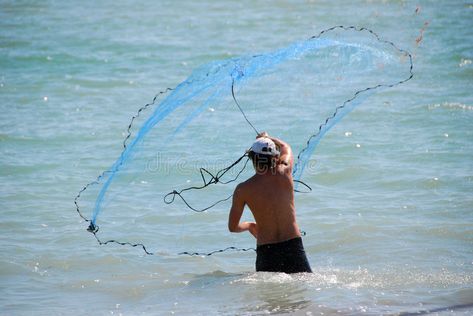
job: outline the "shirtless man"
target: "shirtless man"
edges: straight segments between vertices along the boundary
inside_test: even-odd
[[[236,233],[248,231],[257,239],[257,248],[256,271],[282,272],[289,273],[312,272],[305,253],[299,228],[296,221],[294,198],[294,188],[292,174],[294,159],[291,147],[281,140],[270,136],[265,132],[258,135],[256,141],[252,146],[249,152],[249,156],[253,162],[255,173],[251,178],[237,186],[233,195],[233,201],[229,216],[228,229]],[[256,222],[240,222],[245,204],[249,207]]]

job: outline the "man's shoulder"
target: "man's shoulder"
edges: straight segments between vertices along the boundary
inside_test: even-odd
[[[254,176],[253,176],[248,179],[242,182],[237,185],[237,188],[241,189],[245,189],[251,186],[254,181]]]
[[[253,176],[248,179],[240,183],[236,186],[235,191],[239,191],[243,193],[244,192],[248,190],[253,186],[256,179],[255,180],[255,176]]]

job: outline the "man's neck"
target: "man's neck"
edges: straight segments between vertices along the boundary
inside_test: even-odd
[[[271,176],[276,174],[276,169],[274,168],[271,169],[255,170],[255,174],[259,176]]]

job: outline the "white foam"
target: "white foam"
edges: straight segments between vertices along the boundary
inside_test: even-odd
[[[464,59],[462,58],[459,64],[459,67],[464,67],[472,64],[472,60],[468,59]]]
[[[441,103],[433,104],[428,106],[428,109],[431,110],[439,108],[452,109],[469,110],[473,110],[473,106],[464,104],[463,103],[453,102],[446,102],[439,104]]]

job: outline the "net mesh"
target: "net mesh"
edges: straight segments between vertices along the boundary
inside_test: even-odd
[[[195,69],[189,77],[174,88],[169,88],[157,94],[152,101],[140,108],[129,124],[121,153],[111,167],[82,189],[74,201],[79,215],[89,223],[89,229],[100,244],[114,243],[142,248],[149,255],[157,252],[147,250],[143,242],[125,242],[112,239],[103,242],[98,235],[99,220],[101,226],[111,227],[110,231],[124,231],[129,240],[147,240],[146,244],[155,242],[156,236],[144,229],[135,229],[147,225],[180,225],[172,214],[185,207],[200,213],[213,207],[228,213],[228,204],[234,188],[231,184],[240,178],[245,179],[252,174],[245,152],[259,131],[265,131],[288,142],[297,156],[293,172],[297,189],[312,155],[323,136],[345,116],[372,94],[408,81],[413,77],[412,55],[391,42],[383,39],[373,31],[365,28],[335,26],[308,39],[271,52],[212,62]],[[193,255],[207,255],[228,250],[249,250],[254,248],[223,247],[222,249],[204,253],[184,251],[179,253]],[[172,253],[174,236],[161,236],[159,249],[169,248]]]

